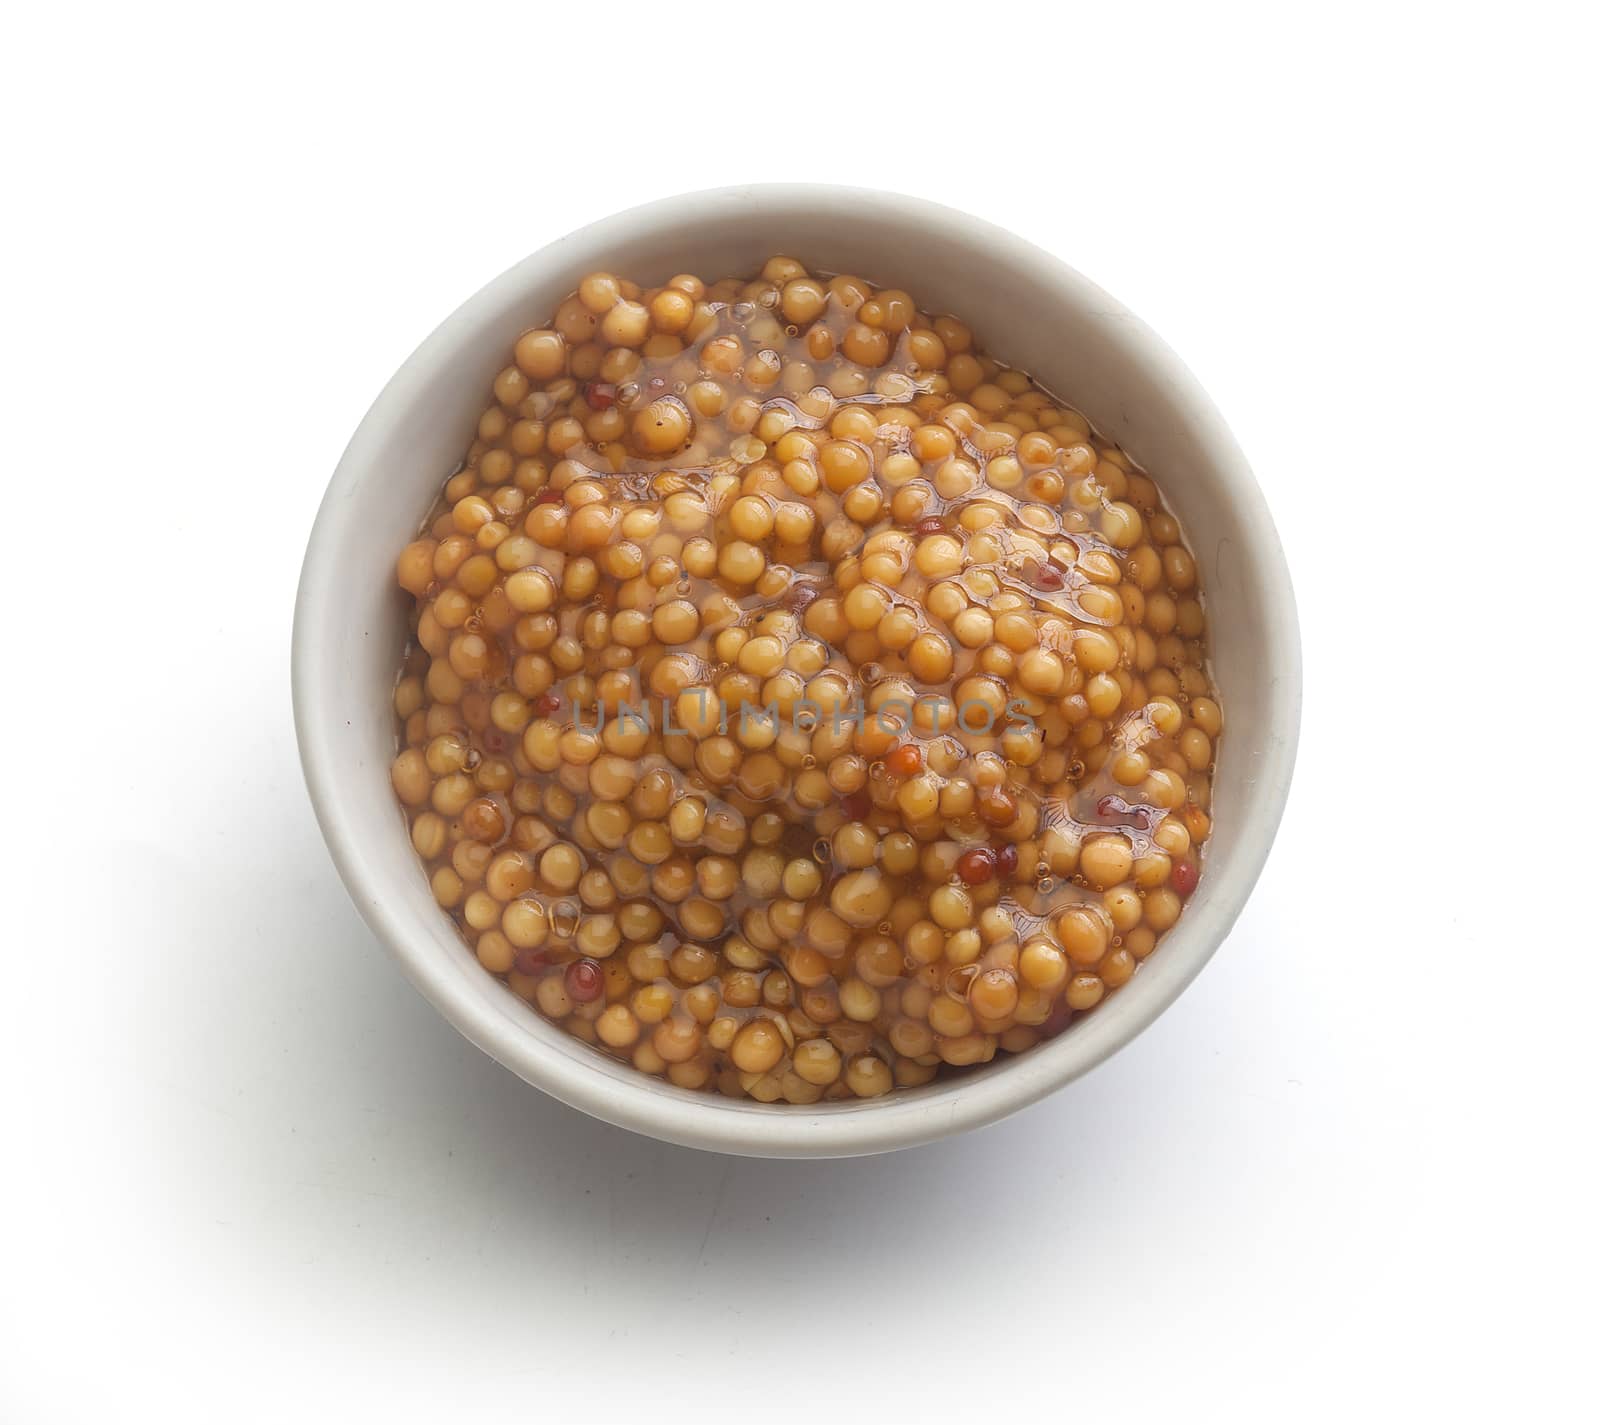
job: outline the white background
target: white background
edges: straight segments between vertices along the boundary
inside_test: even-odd
[[[5,137],[3,354],[5,927],[0,1012],[0,1417],[3,1421],[678,1418],[1289,1418],[1516,1408],[1537,1419],[1594,1409],[1596,928],[1596,258],[1593,45],[1574,6],[1170,6],[520,5],[478,7],[28,7],[7,21],[0,82]],[[879,184],[966,207],[1057,252],[1136,309],[1183,354],[1234,425],[1274,508],[1297,580],[1308,670],[1300,772],[1275,854],[1237,931],[1193,989],[1143,1038],[1090,1078],[1010,1121],[956,1141],[873,1161],[766,1164],[675,1150],[595,1124],[531,1091],[461,1041],[403,982],[349,907],[308,812],[290,727],[287,643],[299,557],[325,480],[368,402],[425,331],[486,280],[544,242],[609,211],[672,192],[761,178]]]

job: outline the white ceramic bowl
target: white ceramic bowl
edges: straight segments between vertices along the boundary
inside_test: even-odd
[[[534,1086],[608,1122],[686,1146],[772,1157],[827,1157],[877,1152],[919,1144],[996,1120],[1067,1084],[1129,1042],[1178,997],[1224,939],[1261,871],[1286,802],[1298,734],[1302,678],[1294,600],[1281,546],[1259,488],[1223,420],[1179,359],[1130,312],[1050,254],[969,215],[911,198],[854,188],[770,185],[688,194],[629,210],[556,241],[490,283],[428,337],[376,398],[334,473],[311,535],[298,593],[292,658],[295,719],[308,789],[333,858],[358,909],[419,990],[470,1040]],[[1215,673],[1228,720],[1214,785],[1214,827],[1199,888],[1179,922],[1130,983],[1049,1043],[960,1076],[872,1100],[802,1107],[767,1106],[683,1091],[604,1057],[547,1022],[482,969],[433,899],[388,782],[396,741],[391,696],[406,630],[406,597],[396,588],[392,566],[470,439],[489,384],[519,333],[543,322],[584,272],[601,267],[650,283],[687,270],[708,277],[755,272],[772,252],[792,253],[816,271],[847,271],[910,290],[921,307],[967,319],[988,348],[1073,404],[1153,474],[1184,525],[1201,568],[1209,614]]]

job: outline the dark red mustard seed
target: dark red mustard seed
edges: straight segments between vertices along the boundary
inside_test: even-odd
[[[921,747],[914,743],[908,742],[902,744],[889,753],[885,760],[886,769],[895,776],[910,777],[919,772],[923,765],[923,755]]]
[[[944,533],[947,528],[944,517],[935,515],[924,518],[914,526],[914,532],[919,536],[924,537],[939,533]]]
[[[560,503],[563,499],[562,492],[548,488],[538,492],[534,499],[533,503],[537,505]]]
[[[598,963],[591,959],[585,958],[573,962],[565,969],[564,984],[568,994],[575,1001],[581,1003],[591,1002],[600,996],[603,986],[603,974]]]
[[[862,821],[869,815],[872,805],[870,797],[865,790],[859,790],[841,798],[840,807],[843,814],[852,821]]]
[[[546,692],[538,697],[534,705],[535,714],[542,717],[550,717],[561,709],[561,699],[559,695],[553,692]]]
[[[1196,888],[1198,881],[1198,870],[1194,862],[1182,859],[1173,865],[1171,873],[1171,882],[1174,889],[1180,896],[1187,898]]]
[[[1032,576],[1031,582],[1034,587],[1042,591],[1059,591],[1064,585],[1064,577],[1061,571],[1053,565],[1048,563],[1037,566]]]
[[[592,381],[585,383],[584,392],[586,403],[594,410],[601,411],[608,409],[615,404],[617,397],[617,388],[614,383]]]
[[[999,847],[995,850],[995,867],[997,874],[1004,878],[1009,878],[1015,875],[1018,867],[1018,854],[1016,846],[1008,843]]]
[[[965,884],[972,886],[984,884],[991,880],[995,873],[998,858],[994,852],[986,847],[976,847],[968,850],[959,857],[956,866],[957,873]]]

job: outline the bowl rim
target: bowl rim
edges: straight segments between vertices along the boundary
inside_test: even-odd
[[[425,337],[373,401],[341,457],[315,516],[298,584],[291,647],[292,704],[303,774],[320,829],[345,887],[365,921],[421,993],[471,1042],[529,1083],[604,1121],[668,1142],[729,1153],[779,1157],[838,1157],[910,1147],[987,1124],[1022,1109],[1102,1063],[1148,1028],[1188,986],[1223,942],[1264,866],[1287,801],[1298,743],[1302,698],[1301,648],[1292,584],[1280,540],[1255,476],[1213,402],[1171,347],[1121,304],[1055,255],[985,220],[925,199],[875,189],[826,184],[757,184],[697,191],[655,200],[599,220],[540,248],[483,286]],[[1270,735],[1251,780],[1265,796],[1248,823],[1230,831],[1239,839],[1224,887],[1212,885],[1207,934],[1167,953],[1188,957],[1118,1022],[1092,1014],[1048,1045],[941,1083],[869,1101],[849,1100],[806,1108],[756,1104],[681,1090],[639,1073],[637,1084],[593,1071],[586,1056],[557,1053],[503,1015],[490,1013],[388,897],[370,893],[375,872],[351,829],[325,706],[330,692],[312,656],[338,585],[337,553],[352,524],[350,495],[393,419],[427,387],[456,334],[517,302],[524,289],[553,263],[649,228],[704,222],[715,209],[839,204],[846,201],[898,222],[952,230],[998,259],[1048,271],[1055,285],[1111,319],[1188,408],[1201,414],[1220,477],[1257,543],[1255,552],[1272,598],[1263,615],[1261,656],[1276,672],[1267,689]]]

